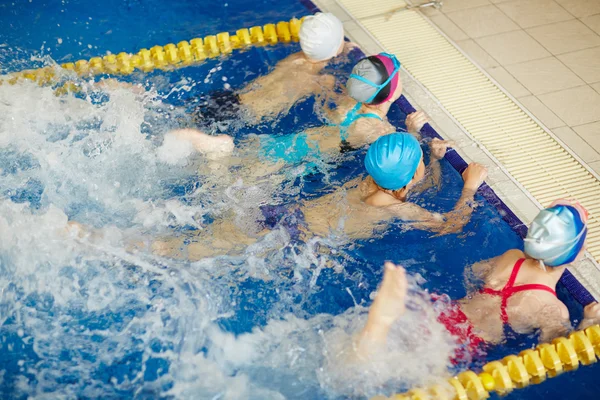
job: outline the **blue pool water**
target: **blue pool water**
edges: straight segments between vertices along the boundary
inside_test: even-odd
[[[64,215],[99,228],[115,225],[125,231],[153,230],[152,224],[180,231],[190,229],[191,220],[147,211],[168,209],[174,199],[180,212],[234,208],[229,198],[204,190],[203,177],[162,163],[154,156],[161,130],[185,119],[170,105],[186,109],[194,97],[224,88],[225,83],[235,89],[266,72],[279,60],[300,49],[296,43],[272,48],[255,48],[198,66],[167,73],[161,71],[126,79],[158,88],[160,103],[146,104],[138,110],[128,99],[91,98],[91,102],[103,112],[95,119],[71,106],[37,88],[23,87],[23,108],[6,103],[20,125],[2,119],[0,135],[23,129],[31,139],[13,146],[0,140],[0,215],[6,246],[0,248],[0,388],[3,398],[240,398],[362,398],[333,385],[325,367],[327,338],[355,323],[354,305],[367,305],[381,278],[381,266],[386,259],[404,265],[422,288],[460,298],[466,294],[463,267],[522,245],[522,241],[494,206],[478,196],[480,205],[462,234],[437,237],[422,231],[406,231],[400,222],[373,239],[335,245],[324,243],[335,252],[317,251],[303,243],[286,242],[272,247],[262,261],[247,255],[214,260],[207,264],[157,259],[145,254],[132,258],[119,240],[86,250],[64,246],[66,257],[59,257],[62,247],[51,240]],[[0,72],[5,73],[40,65],[48,56],[60,63],[112,52],[128,51],[306,15],[306,7],[297,1],[236,1],[200,4],[196,1],[72,1],[33,1],[0,4]],[[327,162],[318,173],[283,183],[285,190],[270,192],[268,202],[289,204],[320,196],[357,175],[364,175],[362,149]],[[591,398],[600,388],[593,378],[599,367],[582,367],[580,371],[513,393],[509,398],[562,398],[567,383],[572,398]],[[225,129],[239,141],[250,133],[287,134],[324,124],[314,112],[314,99],[307,99],[275,123],[256,126],[232,125]],[[447,161],[442,162],[444,192],[428,191],[413,201],[435,211],[449,211],[460,194],[462,178]],[[510,337],[506,344],[473,361],[473,366],[531,346],[535,338]],[[352,53],[347,60],[328,68],[342,83],[360,54]],[[125,127],[131,130],[130,119],[149,139],[125,135],[127,140],[100,140]],[[562,287],[559,295],[568,305],[575,323],[581,316],[581,308]],[[397,366],[400,376],[416,368],[421,359],[416,358]],[[405,117],[399,107],[393,107],[389,120],[401,128]],[[170,90],[185,87],[185,82],[195,83],[190,90]],[[335,268],[316,268],[322,260]],[[43,126],[36,125],[37,119],[51,122]],[[370,394],[390,387],[367,389]],[[89,161],[90,168],[72,160]],[[119,185],[103,185],[114,178]],[[397,389],[409,384],[400,380]],[[210,221],[211,211],[202,216]]]

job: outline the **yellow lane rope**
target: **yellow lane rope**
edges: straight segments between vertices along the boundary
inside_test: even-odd
[[[61,64],[62,69],[73,71],[80,76],[89,76],[102,74],[123,75],[131,74],[136,70],[147,72],[157,69],[171,69],[200,63],[204,60],[230,54],[233,50],[246,48],[252,46],[273,45],[279,43],[287,43],[299,40],[299,31],[303,19],[294,18],[289,21],[282,21],[275,24],[269,24],[236,30],[235,34],[224,32],[202,38],[195,38],[189,41],[181,41],[176,45],[172,43],[162,46],[155,46],[149,49],[142,49],[134,54],[122,52],[118,54],[109,54],[103,57],[94,57],[88,60],[81,60],[71,63]],[[53,82],[57,72],[54,67],[45,67],[39,69],[22,71],[3,77],[12,85],[22,79],[28,79],[43,85]]]
[[[523,351],[517,355],[510,355],[498,361],[492,361],[483,366],[482,371],[478,374],[472,371],[465,371],[448,380],[449,385],[436,385],[429,388],[417,388],[405,393],[392,395],[389,400],[476,400],[487,399],[492,391],[504,395],[516,389],[543,382],[547,378],[553,378],[564,372],[577,369],[580,364],[585,366],[595,363],[600,357],[600,325],[594,325],[582,331],[575,331],[567,337],[560,337],[555,339],[550,343],[539,344],[536,348]],[[382,396],[376,396],[370,400],[384,400],[389,398]]]

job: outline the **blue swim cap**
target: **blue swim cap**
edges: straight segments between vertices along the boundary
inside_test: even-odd
[[[531,257],[543,261],[545,265],[554,267],[570,263],[574,261],[584,245],[587,233],[587,225],[582,219],[578,210],[574,207],[567,205],[558,205],[542,210],[534,219],[529,229],[525,242],[525,253]]]
[[[422,158],[422,151],[418,141],[413,135],[406,133],[393,133],[381,137],[374,142],[370,147],[365,158],[365,167],[369,174],[378,185],[385,189],[392,190],[397,190],[406,186],[412,179]]]

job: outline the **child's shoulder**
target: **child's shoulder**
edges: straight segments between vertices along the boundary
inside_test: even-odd
[[[384,207],[394,205],[398,205],[405,204],[403,201],[399,200],[392,196],[388,194],[381,191],[377,191],[370,195],[365,199],[365,203],[372,206],[379,207]]]

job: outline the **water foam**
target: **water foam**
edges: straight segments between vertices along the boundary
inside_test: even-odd
[[[346,363],[348,347],[354,335],[364,323],[365,307],[361,304],[338,315],[312,314],[301,307],[320,289],[319,280],[324,272],[344,273],[344,263],[334,249],[340,244],[318,237],[303,244],[294,243],[285,229],[275,229],[237,256],[224,256],[193,263],[162,258],[142,249],[131,250],[134,240],[162,235],[181,228],[202,230],[208,217],[232,211],[241,230],[256,231],[257,205],[269,202],[274,187],[233,180],[220,192],[197,184],[200,163],[187,145],[163,140],[165,131],[172,127],[179,113],[154,93],[140,95],[124,89],[107,89],[108,96],[88,86],[77,96],[56,97],[52,89],[25,83],[0,86],[0,323],[3,327],[2,352],[13,371],[3,370],[0,374],[6,394],[43,398],[58,395],[68,398],[132,396],[151,397],[251,399],[315,398],[371,395],[380,391],[425,382],[430,376],[444,374],[452,348],[426,301],[415,295],[416,306],[397,325],[386,356],[373,365],[361,366]],[[277,298],[251,331],[235,335],[226,329],[227,322],[238,315],[245,294],[241,286],[248,282],[259,282]],[[69,219],[85,224],[81,230],[68,224]]]

